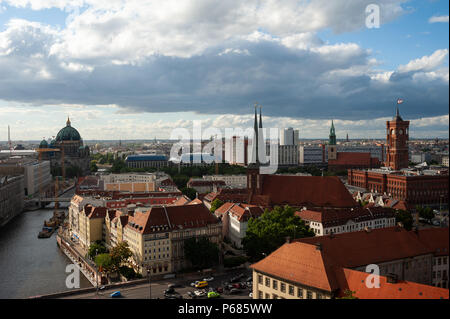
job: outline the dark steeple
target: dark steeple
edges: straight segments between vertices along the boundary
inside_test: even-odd
[[[262,110],[261,112],[262,107],[260,106],[259,105],[260,111],[259,126],[260,129],[262,129]]]
[[[397,103],[396,110],[396,115],[393,120],[396,121],[403,121],[403,120],[400,115],[399,112],[399,108]]]
[[[330,130],[329,141],[329,145],[336,145],[336,138],[334,124],[332,119],[332,124]]]
[[[257,105],[255,102],[255,109],[254,128],[254,139],[255,147],[253,148],[256,153],[255,162],[257,164],[259,164],[258,151],[259,147],[258,146],[259,143],[258,138],[259,138],[258,129],[257,110]]]

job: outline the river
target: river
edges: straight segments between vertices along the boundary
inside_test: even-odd
[[[38,232],[42,229],[44,220],[49,220],[53,213],[53,209],[40,209],[40,210],[25,212],[17,216],[2,228],[0,228],[0,298],[26,298],[39,295],[64,291],[68,290],[65,283],[66,277],[70,274],[65,272],[66,266],[72,262],[61,252],[56,243],[56,232],[50,238],[40,239],[37,238]],[[80,288],[93,287],[89,282],[82,274],[80,277]]]

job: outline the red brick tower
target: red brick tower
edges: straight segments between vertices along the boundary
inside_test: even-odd
[[[398,170],[402,168],[407,168],[409,163],[408,156],[409,123],[409,121],[403,121],[399,114],[398,104],[397,107],[397,111],[395,116],[392,121],[386,121],[387,129],[387,148],[386,153],[387,153],[385,165],[395,170]]]

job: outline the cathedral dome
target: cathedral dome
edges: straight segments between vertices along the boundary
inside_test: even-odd
[[[66,125],[66,127],[62,128],[58,133],[56,137],[56,141],[77,141],[81,140],[81,137],[79,133],[75,128],[71,127],[71,124],[69,119],[68,118]]]
[[[48,144],[46,140],[45,139],[41,141],[39,145],[39,148],[48,148]]]

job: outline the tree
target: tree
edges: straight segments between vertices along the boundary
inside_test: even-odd
[[[97,162],[96,160],[92,160],[90,163],[90,171],[93,172],[97,172],[98,170],[98,168],[96,164]]]
[[[219,254],[219,249],[216,243],[211,243],[207,237],[202,237],[198,238],[192,238],[185,240],[184,244],[184,248],[185,258],[191,263],[193,267],[201,269],[210,267],[218,262]]]
[[[197,192],[196,190],[192,188],[185,187],[181,189],[181,192],[192,200],[196,198],[197,194]]]
[[[129,259],[132,255],[132,253],[129,247],[127,242],[123,241],[121,242],[111,249],[110,254],[113,265],[113,270],[118,271],[121,265]]]
[[[416,207],[417,210],[419,214],[419,217],[424,219],[431,223],[431,221],[435,216],[434,212],[433,211],[430,207]]]
[[[95,257],[95,263],[99,268],[101,267],[103,271],[107,273],[110,272],[114,271],[114,265],[110,254],[106,253],[102,253],[104,254],[100,254]]]
[[[404,228],[407,230],[411,230],[413,225],[413,218],[411,213],[407,211],[401,210],[397,210],[395,214],[396,222],[397,223],[402,223]]]
[[[221,206],[225,203],[220,200],[221,199],[216,198],[216,200],[215,198],[211,204],[211,208],[210,209],[211,213],[214,213],[217,208],[221,207]]]
[[[96,255],[102,254],[107,252],[107,251],[106,247],[102,244],[98,242],[97,242],[90,244],[88,251],[88,256],[92,259],[94,259]]]
[[[312,237],[316,235],[295,213],[294,209],[287,205],[283,207],[276,206],[272,211],[266,210],[260,218],[250,218],[246,234],[242,241],[243,246],[246,253],[253,261],[258,260],[269,254],[281,246],[286,241],[286,237],[295,238]]]

